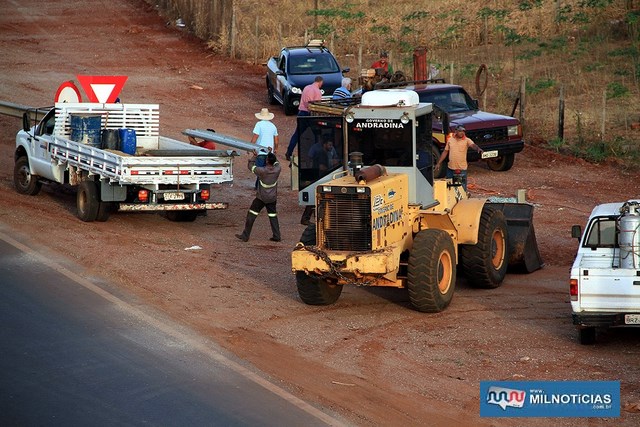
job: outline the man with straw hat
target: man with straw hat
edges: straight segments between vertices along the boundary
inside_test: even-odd
[[[271,121],[275,116],[266,108],[262,108],[259,113],[255,113],[255,117],[259,120],[254,127],[251,142],[261,146],[259,152],[257,152],[256,165],[258,167],[263,167],[266,163],[266,157],[269,151],[274,153],[277,151],[279,140],[277,128]],[[258,179],[256,179],[255,188],[258,189]]]

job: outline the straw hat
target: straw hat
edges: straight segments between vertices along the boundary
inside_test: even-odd
[[[271,120],[274,118],[274,114],[268,111],[268,108],[262,108],[260,112],[259,113],[255,113],[255,117],[258,119],[263,120]]]

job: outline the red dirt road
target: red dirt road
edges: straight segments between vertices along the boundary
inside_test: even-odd
[[[280,184],[279,215],[284,241],[272,243],[266,217],[259,217],[248,244],[235,239],[253,196],[253,179],[246,168],[246,156],[237,157],[234,184],[216,189],[215,198],[229,203],[228,210],[212,212],[193,223],[172,223],[159,215],[117,213],[104,223],[82,223],[75,215],[75,194],[64,187],[50,187],[34,198],[16,194],[12,182],[14,138],[21,120],[0,115],[0,231],[16,235],[24,243],[67,264],[81,265],[87,277],[114,283],[121,291],[133,294],[141,304],[153,306],[211,338],[269,375],[274,381],[304,399],[335,410],[356,425],[432,426],[539,426],[638,426],[640,415],[623,410],[620,419],[484,419],[479,417],[480,380],[621,380],[622,403],[640,403],[640,332],[633,330],[611,330],[599,336],[597,346],[579,346],[572,324],[568,299],[568,273],[578,243],[570,237],[570,225],[583,224],[594,204],[637,197],[637,176],[612,165],[594,165],[529,146],[517,158],[513,169],[505,173],[490,172],[484,165],[473,165],[469,170],[472,196],[514,196],[518,189],[527,189],[528,200],[535,204],[534,224],[545,268],[530,275],[509,275],[503,286],[494,290],[473,290],[460,278],[452,305],[443,313],[428,315],[413,311],[403,290],[346,288],[335,306],[307,307],[298,297],[289,254],[303,231],[296,194],[290,188],[289,168],[285,168]],[[263,68],[211,55],[201,41],[165,24],[152,7],[139,0],[65,1],[5,0],[0,22],[0,100],[35,106],[52,105],[57,86],[79,74],[130,76],[121,96],[124,102],[160,103],[162,134],[182,139],[181,131],[186,128],[215,128],[218,132],[249,140],[257,111],[267,106]],[[294,126],[294,117],[285,117],[280,107],[271,106],[281,137],[281,158]],[[184,250],[198,244],[202,250]]]

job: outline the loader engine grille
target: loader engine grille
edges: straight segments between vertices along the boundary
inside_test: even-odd
[[[343,186],[341,190],[349,193],[341,194],[335,189],[330,193],[318,193],[318,210],[317,214],[319,231],[318,236],[318,242],[320,247],[326,250],[353,251],[370,251],[372,247],[371,208],[371,199],[369,194],[356,193],[354,188],[345,189]]]

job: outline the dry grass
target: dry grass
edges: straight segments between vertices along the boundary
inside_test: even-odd
[[[488,110],[510,115],[522,83],[526,79],[524,122],[528,142],[548,145],[555,150],[572,152],[597,161],[608,156],[625,156],[634,160],[640,158],[639,112],[631,107],[639,104],[640,55],[637,51],[638,29],[634,22],[633,0],[571,0],[495,0],[491,1],[433,0],[428,2],[365,0],[338,1],[310,0],[295,2],[280,0],[155,0],[148,0],[173,17],[181,17],[191,31],[208,42],[213,51],[260,64],[285,45],[299,45],[311,38],[324,38],[343,66],[351,67],[351,77],[357,77],[360,68],[367,68],[381,50],[388,50],[394,68],[411,74],[413,48],[422,46],[428,49],[428,60],[442,71],[440,76],[465,86],[471,93],[475,93],[475,74],[480,64],[485,64],[489,72],[489,85],[481,103]],[[561,87],[565,95],[564,140],[557,140],[559,99]],[[311,13],[316,3],[324,13],[317,17]]]

